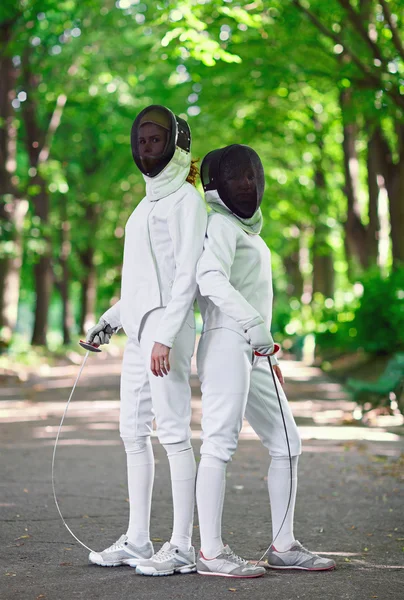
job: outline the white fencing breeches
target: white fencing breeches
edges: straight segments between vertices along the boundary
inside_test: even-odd
[[[203,334],[199,343],[197,359],[199,377],[201,381],[202,397],[202,439],[201,456],[210,455],[228,462],[236,449],[244,415],[272,457],[288,456],[288,447],[282,418],[271,372],[267,358],[254,356],[251,346],[245,338],[236,332],[228,329],[219,329],[209,331]],[[282,405],[292,457],[301,454],[301,440],[292,413],[281,385],[277,381],[277,387]]]
[[[194,349],[195,337],[194,314],[190,313],[176,339],[173,347],[170,352],[170,373],[162,378],[154,376],[150,370],[150,360],[156,330],[165,309],[157,309],[148,314],[143,325],[140,340],[128,339],[124,354],[121,381],[120,431],[127,455],[128,481],[130,508],[129,525],[127,535],[135,545],[140,546],[149,541],[151,499],[154,476],[154,462],[150,436],[152,429],[153,419],[156,418],[158,438],[168,453],[172,483],[174,524],[171,542],[188,551],[191,541],[194,506],[195,460],[190,442],[191,390],[189,381],[191,368],[191,360]]]
[[[198,472],[196,492],[201,540],[201,550],[206,558],[213,558],[221,552],[223,545],[221,534],[221,522],[225,489],[225,475],[227,463],[236,449],[244,415],[273,457],[268,475],[268,488],[271,505],[273,535],[277,549],[286,551],[293,542],[293,520],[296,491],[297,456],[301,453],[301,440],[292,414],[281,384],[276,382],[285,420],[292,459],[292,491],[290,485],[290,469],[288,445],[278,399],[267,358],[254,356],[251,346],[239,333],[226,329],[218,329],[204,333],[199,344],[197,361],[202,390],[202,435],[201,460]]]
[[[168,375],[161,377],[154,376],[150,369],[150,360],[156,331],[160,320],[164,312],[164,308],[153,311],[147,315],[142,328],[140,342],[134,339],[128,339],[123,358],[121,384],[120,433],[122,438],[133,440],[152,434],[152,420],[156,417],[157,433],[161,444],[173,444],[189,440],[191,436],[190,424],[191,414],[191,389],[190,384],[191,360],[194,349],[195,339],[194,316],[191,312],[178,335],[170,352],[170,363],[171,369]]]

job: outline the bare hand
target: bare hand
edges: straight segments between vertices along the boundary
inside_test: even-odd
[[[273,368],[276,375],[282,387],[284,386],[284,380],[283,375],[279,366],[280,365],[274,365]]]
[[[169,359],[170,348],[160,343],[155,342],[153,347],[151,355],[151,370],[154,375],[162,377],[165,375],[167,375],[170,370],[170,366]]]

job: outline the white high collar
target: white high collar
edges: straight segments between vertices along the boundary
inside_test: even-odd
[[[227,209],[228,212],[231,213],[230,209],[226,206],[220,197],[219,194],[218,190],[209,190],[205,192],[205,199],[208,204],[211,203],[215,203],[220,205]]]
[[[151,178],[143,174],[146,185],[146,196],[152,202],[157,201],[175,192],[181,187],[188,177],[191,161],[191,154],[180,148],[176,147],[175,153],[166,167],[155,177]]]

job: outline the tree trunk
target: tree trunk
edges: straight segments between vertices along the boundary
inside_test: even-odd
[[[312,294],[319,293],[323,294],[326,298],[334,296],[334,281],[333,252],[328,241],[329,228],[325,224],[318,220],[315,226],[312,245],[312,265],[313,269],[312,280]],[[327,192],[327,185],[322,160],[324,149],[324,143],[322,135],[322,126],[314,114],[314,121],[317,133],[317,142],[320,152],[320,157],[315,167],[314,180],[319,206],[326,212],[328,203]]]
[[[12,334],[16,324],[20,289],[20,274],[22,259],[22,232],[25,215],[28,209],[28,202],[21,198],[17,189],[15,181],[17,148],[16,149],[17,133],[14,111],[11,104],[16,95],[15,90],[17,75],[17,71],[13,64],[11,57],[3,53],[0,57],[0,202],[1,236],[4,244],[0,250],[0,347],[7,347],[11,340]],[[5,47],[11,38],[12,32],[12,21],[1,23],[0,30],[0,46]]]
[[[321,244],[318,240],[314,242],[312,249],[313,251],[313,278],[312,282],[313,294],[317,292],[321,293],[327,298],[332,298],[334,295],[334,269],[332,251],[328,244]]]
[[[377,148],[377,155],[379,163],[379,171],[383,177],[388,196],[389,204],[392,248],[393,266],[397,267],[404,264],[404,155],[404,125],[396,123],[396,127],[398,152],[398,162],[394,163],[392,153],[380,127],[375,131],[375,145]]]
[[[32,345],[46,346],[47,341],[48,317],[51,291],[52,287],[51,268],[51,258],[48,254],[40,257],[38,262],[34,267],[34,273],[35,291],[36,297],[35,302],[34,327],[31,341]]]
[[[300,266],[300,236],[290,239],[288,242],[288,254],[282,258],[288,281],[287,288],[287,292],[288,296],[297,297],[300,301],[304,288],[304,281]]]
[[[49,226],[49,198],[45,182],[38,174],[33,181],[34,184],[39,186],[40,190],[32,199],[35,215],[40,218],[40,226],[42,230],[42,239],[44,243],[44,249],[34,267],[35,299],[34,324],[33,332],[31,341],[32,345],[46,346],[46,342],[48,326],[48,317],[53,280],[51,266],[51,238],[48,230]]]
[[[96,272],[94,261],[95,251],[95,247],[91,241],[95,239],[100,211],[100,205],[86,202],[85,207],[85,221],[90,224],[90,229],[88,232],[88,244],[85,250],[80,253],[81,262],[83,266],[84,276],[82,282],[80,321],[79,325],[81,334],[85,334],[89,328],[95,323],[96,317],[95,313],[96,309],[96,295],[97,291]],[[90,176],[94,170],[90,169],[86,172]]]
[[[93,247],[88,247],[85,252],[81,253],[80,256],[85,272],[85,276],[82,282],[81,299],[80,326],[80,332],[84,334],[95,322],[96,294],[96,271],[94,263],[94,257],[95,251]]]
[[[313,236],[312,251],[312,265],[313,269],[312,276],[312,294],[318,292],[322,294],[327,298],[334,296],[334,279],[333,252],[328,241],[329,228],[325,224],[318,222],[315,227]],[[315,178],[315,182],[318,193],[323,196],[323,207],[326,191],[326,184],[324,172],[320,163],[316,166]]]
[[[404,124],[400,123],[396,123],[396,127],[398,152],[398,162],[393,165],[391,176],[386,183],[386,188],[388,193],[390,214],[393,263],[394,267],[404,266]]]
[[[47,341],[48,317],[52,287],[51,252],[51,242],[48,229],[49,207],[49,199],[45,181],[38,175],[33,178],[33,184],[39,186],[40,190],[32,200],[35,214],[40,220],[40,226],[42,230],[42,238],[44,242],[44,250],[39,257],[34,267],[35,300],[34,319],[34,326],[31,341],[32,345],[46,346]]]
[[[303,289],[304,285],[303,277],[300,270],[299,257],[299,251],[294,252],[283,258],[284,267],[288,277],[288,284],[287,288],[288,296],[292,296],[300,299],[303,293]]]
[[[373,133],[368,141],[367,164],[367,176],[369,200],[368,213],[369,217],[369,221],[366,232],[367,234],[367,244],[368,265],[377,265],[380,229],[380,225],[378,211],[379,186],[377,180],[378,169],[377,148],[377,141]]]
[[[33,171],[30,186],[39,189],[32,198],[34,213],[40,220],[40,226],[44,248],[34,268],[35,296],[35,310],[34,325],[31,343],[35,345],[41,345],[46,346],[46,342],[48,323],[48,316],[52,286],[51,255],[51,238],[49,230],[49,195],[46,183],[38,170],[42,161],[41,153],[46,143],[46,132],[38,125],[38,112],[35,99],[35,93],[37,85],[37,79],[31,70],[29,51],[27,48],[22,60],[22,76],[24,88],[27,92],[27,99],[22,106],[22,111],[25,127],[25,141],[30,167]]]
[[[361,220],[358,200],[359,178],[359,163],[355,146],[357,133],[357,126],[349,117],[349,110],[351,106],[350,90],[346,90],[340,93],[340,102],[343,119],[343,146],[344,160],[345,182],[345,192],[347,199],[347,218],[345,224],[345,231],[351,254],[357,258],[362,268],[367,268],[368,264],[367,243],[366,229]]]
[[[69,298],[68,291],[68,287],[67,280],[63,279],[61,290],[62,306],[63,311],[62,314],[63,338],[63,344],[68,346],[71,342],[71,330],[73,323],[73,319],[71,303]]]
[[[10,342],[17,321],[20,286],[20,274],[22,262],[22,235],[24,219],[28,208],[28,202],[25,200],[19,200],[14,198],[7,204],[2,202],[0,205],[0,218],[3,224],[1,229],[6,229],[4,240],[5,244],[11,244],[10,253],[7,248],[0,258],[0,349],[8,346]]]
[[[391,181],[386,182],[386,186],[388,194],[390,215],[391,231],[393,266],[398,267],[404,265],[404,155],[397,166]]]
[[[68,260],[71,251],[70,234],[70,226],[67,215],[65,199],[64,201],[63,199],[61,211],[62,215],[61,232],[61,248],[59,261],[62,269],[62,278],[59,287],[62,303],[62,319],[63,341],[65,345],[71,344],[71,330],[73,326],[73,313],[71,303],[69,296],[69,291],[70,273]]]

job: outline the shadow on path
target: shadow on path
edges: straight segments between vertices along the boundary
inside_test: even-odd
[[[373,428],[344,425],[345,416],[351,413],[353,405],[341,386],[331,381],[320,371],[292,361],[283,361],[282,366],[287,382],[286,390],[303,438],[303,454],[300,460],[295,536],[308,548],[336,558],[339,568],[333,573],[271,572],[256,581],[203,577],[195,575],[166,578],[140,578],[130,568],[104,569],[87,565],[87,552],[76,543],[62,525],[53,502],[50,477],[51,456],[57,428],[78,368],[74,366],[53,368],[45,377],[38,375],[22,385],[4,385],[1,391],[0,410],[1,495],[0,500],[1,559],[0,596],[2,600],[54,600],[135,598],[139,600],[222,599],[233,593],[241,598],[288,600],[298,598],[310,600],[363,599],[396,600],[401,597],[404,573],[403,473],[404,469],[403,439],[388,430],[390,425]],[[57,455],[57,491],[63,513],[72,529],[89,546],[99,550],[116,540],[126,529],[128,508],[124,454],[118,432],[120,360],[90,358],[69,410]],[[236,455],[229,465],[223,527],[225,541],[237,552],[251,559],[258,559],[271,541],[271,527],[266,480],[269,458],[249,425],[245,423]],[[152,514],[152,535],[156,548],[169,537],[172,518],[168,463],[164,452],[155,438],[153,442],[157,462]],[[198,456],[201,407],[198,380],[193,376],[193,443]],[[195,525],[195,547],[199,546],[198,529]]]

